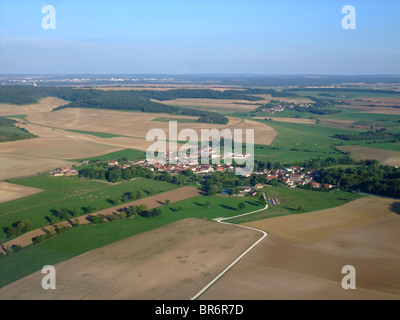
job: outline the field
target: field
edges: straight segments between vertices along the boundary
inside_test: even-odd
[[[268,198],[277,198],[280,203],[279,205],[269,206],[268,210],[251,215],[228,220],[232,223],[245,223],[256,220],[265,219],[270,221],[272,217],[287,216],[301,216],[307,212],[331,208],[343,205],[351,201],[364,197],[365,196],[359,194],[346,192],[341,190],[337,190],[326,192],[311,190],[304,190],[297,188],[290,188],[286,186],[279,187],[267,186],[261,190],[266,193]],[[300,205],[302,207],[301,211],[297,211]]]
[[[148,210],[157,207],[165,203],[164,202],[166,198],[172,203],[197,196],[200,194],[199,189],[191,187],[182,187],[174,190],[161,193],[161,194],[134,201],[110,208],[98,211],[94,213],[80,216],[78,219],[80,225],[89,223],[88,218],[99,214],[103,214],[104,216],[111,215],[119,209],[125,208],[129,206],[138,206],[143,204],[147,206]],[[46,226],[42,228],[33,230],[26,233],[20,236],[2,244],[2,246],[6,248],[15,245],[19,245],[23,247],[27,246],[32,244],[32,239],[38,236],[44,235],[50,232]],[[70,226],[69,222],[67,221],[62,223],[65,225]],[[90,194],[88,198],[92,198]]]
[[[359,199],[343,205],[332,208],[295,215],[289,215],[249,222],[244,224],[248,226],[266,231],[292,241],[303,243],[316,242],[322,239],[336,234],[342,232],[374,222],[381,219],[385,219],[396,216],[391,208],[395,202],[390,199],[371,197]]]
[[[25,179],[19,179],[12,182],[22,185],[35,188],[44,189],[41,193],[0,204],[0,240],[5,240],[5,236],[3,227],[8,227],[14,222],[27,219],[31,221],[33,229],[38,228],[50,224],[45,216],[51,216],[52,210],[58,210],[63,207],[72,210],[77,209],[80,216],[85,214],[83,207],[92,206],[100,210],[112,207],[112,204],[107,201],[116,197],[121,197],[124,192],[141,190],[143,195],[148,195],[151,188],[157,193],[168,191],[178,188],[178,185],[170,184],[158,181],[143,178],[120,183],[113,185],[102,182],[80,179],[76,176],[70,177],[53,177],[48,174],[44,174],[39,176]]]
[[[334,127],[315,124],[315,125],[300,123],[294,123],[274,121],[262,121],[279,133],[276,137],[271,146],[256,148],[255,153],[257,159],[268,161],[287,163],[294,163],[299,161],[303,161],[320,158],[333,157],[342,157],[340,153],[331,148],[339,145],[343,141],[332,137],[335,133],[352,133],[357,132],[356,129]]]
[[[135,299],[139,300],[148,299],[189,299],[201,289],[239,255],[260,237],[259,233],[251,230],[198,219],[186,219],[175,223],[119,241],[55,265],[57,272],[57,289],[46,291],[42,289],[40,284],[43,275],[39,271],[0,289],[0,299],[120,299]]]
[[[23,105],[17,105],[0,103],[0,116],[19,115],[28,115],[33,113],[44,112],[49,112],[54,108],[68,103],[67,101],[53,97],[46,97],[38,102],[37,104]]]
[[[338,208],[311,213],[262,220],[258,225],[265,224],[268,236],[221,279],[199,298],[208,300],[221,299],[278,299],[315,300],[334,299],[344,300],[351,299],[400,299],[400,280],[398,276],[400,248],[397,244],[400,240],[399,228],[400,222],[398,202],[393,200],[372,198],[374,212],[370,209],[371,198],[365,198]],[[353,265],[356,269],[356,290],[343,290],[341,284],[342,279],[345,275],[340,272],[345,265]],[[314,232],[313,243],[301,243],[296,241],[309,238],[304,236],[307,229]],[[317,222],[310,224],[309,216],[315,218]],[[344,226],[340,226],[339,220],[344,218]],[[302,229],[297,229],[300,224]]]
[[[0,182],[0,203],[6,202],[20,198],[38,193],[42,191],[43,190],[35,188],[19,185],[13,184],[5,182]]]
[[[372,148],[361,146],[344,146],[339,148],[344,151],[350,152],[353,157],[358,160],[369,159],[373,159],[378,160],[381,164],[388,165],[396,166],[400,165],[400,152],[388,150],[379,149],[379,152],[376,148]]]
[[[362,94],[358,92],[332,92],[322,91],[294,91],[302,97],[285,98],[262,95],[264,101],[196,99],[175,99],[162,103],[219,112],[227,116],[229,123],[224,125],[198,123],[197,118],[168,114],[73,108],[51,111],[55,107],[68,102],[51,97],[40,100],[38,104],[23,106],[0,104],[0,115],[18,120],[18,125],[39,138],[1,143],[0,158],[0,241],[4,245],[16,243],[27,247],[0,260],[0,288],[0,299],[188,299],[260,237],[259,233],[234,226],[221,225],[207,220],[241,214],[238,205],[242,201],[246,206],[243,213],[263,208],[257,197],[203,196],[197,188],[185,187],[143,178],[115,184],[75,177],[51,177],[48,171],[90,159],[104,161],[126,157],[132,160],[145,159],[145,152],[153,141],[146,141],[146,134],[150,128],[163,129],[168,141],[169,119],[178,121],[178,131],[187,128],[195,129],[200,138],[200,129],[255,129],[255,158],[285,165],[314,159],[339,158],[349,151],[354,159],[377,159],[381,164],[400,165],[400,149],[398,141],[347,140],[334,138],[334,134],[351,134],[383,127],[393,133],[400,133],[400,108],[387,108],[400,102],[400,95]],[[295,188],[266,186],[262,189],[269,198],[276,197],[281,203],[255,214],[234,219],[228,221],[268,231],[268,235],[261,243],[214,285],[202,295],[203,299],[400,299],[399,260],[399,201],[339,191],[322,192]],[[6,230],[14,222],[29,219],[35,232],[48,225],[52,211],[63,207],[78,211],[82,225],[71,229],[39,245],[30,245],[33,234],[28,233],[7,243]],[[160,207],[162,214],[156,218],[136,217],[97,225],[87,224],[85,207],[92,206],[104,214],[115,212],[110,201],[126,192],[140,190],[147,197],[130,204],[146,203],[150,208]],[[270,115],[264,112],[250,113],[258,106],[272,100],[295,102],[310,102],[306,95],[327,99],[347,100],[352,105],[342,107],[342,113],[321,115],[291,110]],[[46,292],[39,287],[42,276],[39,270],[44,264],[56,264],[58,291]],[[353,264],[357,269],[357,291],[345,291],[340,287],[342,265]],[[132,87],[103,87],[102,90],[143,90],[145,86]],[[145,89],[164,90],[179,86],[161,85]],[[224,91],[233,87],[219,86],[212,89]],[[157,194],[149,197],[151,188]],[[14,179],[11,184],[1,180]],[[379,107],[367,107],[376,103]]]
[[[164,130],[168,140],[169,132],[169,124],[165,122],[152,121],[152,120],[166,117],[166,114],[115,111],[88,109],[64,109],[58,111],[32,115],[27,118],[28,122],[44,126],[50,126],[63,129],[71,129],[75,130],[74,136],[85,141],[118,146],[125,142],[127,148],[132,148],[142,150],[147,150],[147,147],[153,143],[145,141],[148,130],[152,128],[158,128]],[[196,130],[200,139],[200,129],[211,129],[215,128],[221,130],[225,128],[236,129],[242,128],[255,130],[255,137],[256,143],[263,144],[270,144],[273,140],[276,134],[274,130],[266,125],[252,121],[229,117],[229,123],[226,125],[218,125],[199,123],[190,123],[189,128]],[[99,132],[125,136],[126,137],[106,138],[102,138],[91,135],[87,136],[82,135],[76,132],[76,130],[80,131]],[[185,123],[178,123],[178,133],[189,126]],[[177,116],[173,117],[179,119],[197,120],[197,117]],[[140,145],[137,144],[141,141]]]

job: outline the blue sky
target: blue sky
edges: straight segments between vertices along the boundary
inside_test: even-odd
[[[173,74],[192,73],[301,74],[400,74],[400,1],[394,0],[371,1],[339,0],[278,0],[274,1],[236,0],[143,0],[139,1],[69,0],[0,0],[0,73],[34,73],[168,73]],[[356,10],[356,30],[344,30],[340,24],[344,16],[341,12],[342,6],[352,4]],[[43,30],[41,23],[44,16],[41,12],[43,5],[53,5],[56,10],[56,30]]]

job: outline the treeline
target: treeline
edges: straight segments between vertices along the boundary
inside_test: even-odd
[[[338,139],[350,141],[355,140],[368,140],[387,139],[391,139],[395,141],[400,141],[400,134],[397,134],[389,132],[386,128],[381,128],[383,129],[371,130],[370,130],[366,132],[357,133],[343,134],[335,134],[333,137]]]
[[[246,94],[252,94],[252,92],[235,90],[230,90],[220,91],[208,89],[173,89],[164,91],[158,90],[146,90],[136,91],[137,94],[141,96],[146,98],[159,100],[161,101],[166,100],[171,100],[183,98],[213,99],[245,100],[250,101],[258,101],[264,99],[260,97],[250,96]]]
[[[225,94],[221,92],[210,90],[201,90],[197,93],[194,93],[198,90],[172,90],[162,91],[164,96],[160,95],[160,91],[142,90],[144,91],[111,91],[76,89],[65,87],[43,87],[21,86],[0,86],[0,102],[19,104],[35,103],[40,99],[49,96],[53,96],[71,102],[67,104],[54,109],[58,110],[66,108],[94,108],[118,110],[127,110],[154,113],[162,113],[191,116],[199,117],[197,122],[204,123],[227,124],[229,120],[224,116],[215,112],[192,109],[166,105],[149,100],[163,97],[163,100],[173,99],[181,97],[199,97],[217,99],[249,99],[252,101],[258,100],[262,98],[248,96],[237,94]]]
[[[272,89],[252,88],[248,88],[245,90],[240,92],[244,94],[271,94],[272,97],[298,97],[298,95],[294,93],[286,91],[279,91]]]
[[[200,181],[202,177],[194,175],[193,170],[187,170],[182,174],[177,175],[173,175],[166,171],[158,173],[146,168],[136,165],[133,166],[125,169],[120,169],[119,167],[107,168],[95,166],[96,167],[85,167],[79,170],[79,176],[82,177],[92,179],[104,179],[108,181],[113,183],[125,180],[129,180],[133,178],[145,178],[157,180],[180,185],[186,185],[192,183],[196,183]]]
[[[337,187],[348,191],[353,190],[371,193],[386,196],[400,198],[400,169],[395,167],[378,165],[380,164],[375,160],[370,162],[365,166],[344,168],[335,168],[325,169],[321,171],[321,182],[336,185]]]

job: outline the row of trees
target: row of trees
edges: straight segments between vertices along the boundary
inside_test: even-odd
[[[400,141],[400,134],[397,134],[389,132],[386,128],[380,128],[382,129],[371,130],[364,132],[359,133],[339,134],[335,134],[333,137],[338,139],[350,141],[353,140],[367,140],[390,139],[394,141],[394,142],[399,141]]]
[[[17,236],[30,230],[31,230],[32,226],[31,222],[28,220],[24,220],[22,221],[18,221],[14,223],[9,227],[4,227],[3,229],[6,234],[8,237],[12,237]]]

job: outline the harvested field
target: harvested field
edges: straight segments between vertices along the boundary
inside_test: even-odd
[[[39,271],[0,289],[0,299],[113,299],[117,300],[130,299],[145,300],[156,299],[189,299],[209,282],[230,263],[260,237],[259,232],[237,227],[199,219],[189,218],[108,245],[55,265],[57,276],[57,289],[45,291],[41,287],[41,281],[44,275]]]
[[[361,160],[374,159],[385,165],[390,165],[394,166],[396,165],[400,165],[400,152],[393,151],[387,150],[370,148],[366,147],[358,146],[340,146],[339,149],[346,152],[350,152],[352,157],[357,160]]]
[[[0,203],[1,203],[13,200],[41,192],[43,190],[39,189],[25,186],[13,184],[5,182],[0,182]]]
[[[149,129],[154,128],[164,129],[168,139],[169,124],[165,122],[153,122],[155,118],[165,117],[165,114],[156,114],[88,109],[65,109],[53,112],[43,112],[45,102],[49,106],[57,102],[62,105],[60,101],[50,98],[44,99],[29,112],[24,108],[29,124],[17,119],[20,126],[40,137],[33,139],[1,143],[0,153],[5,156],[0,161],[5,163],[6,170],[0,174],[0,179],[19,177],[34,174],[38,172],[49,171],[59,166],[65,166],[68,162],[62,161],[66,159],[75,159],[96,156],[128,148],[146,151],[153,141],[146,141],[146,135]],[[270,144],[278,133],[266,125],[252,121],[235,118],[229,118],[229,123],[225,125],[217,125],[197,123],[186,124],[178,123],[178,131],[189,127],[196,130],[200,139],[202,129],[210,129],[215,128],[221,130],[225,128],[255,129],[255,142],[259,144]],[[66,131],[62,129],[71,129],[84,131],[109,133],[122,136],[121,137],[103,138],[89,134]],[[196,117],[174,116],[174,118],[197,119]],[[12,157],[15,161],[7,162]],[[27,158],[22,160],[22,156]]]
[[[200,189],[192,187],[184,187],[152,196],[143,199],[137,200],[93,213],[81,216],[77,218],[80,225],[90,223],[91,217],[101,214],[105,216],[111,215],[119,209],[122,209],[131,206],[138,206],[142,204],[146,205],[148,209],[151,209],[166,204],[162,201],[169,199],[171,203],[191,198],[200,195],[201,193]],[[34,238],[43,235],[50,233],[48,229],[50,228],[54,229],[54,226],[49,226],[29,231],[20,236],[2,244],[4,248],[14,245],[19,245],[22,247],[32,244]],[[71,226],[70,221],[65,221],[56,224],[55,226],[59,226],[63,225],[67,226]],[[0,247],[0,252],[2,251]]]
[[[37,104],[23,105],[4,104],[0,103],[0,115],[15,115],[26,114],[26,115],[34,113],[42,112],[46,112],[50,111],[56,107],[67,104],[68,102],[64,100],[53,97],[48,97],[41,100]]]
[[[335,221],[333,213],[327,213],[327,220],[322,222],[322,210],[317,214],[311,213],[288,216],[286,220],[276,224],[272,222],[267,238],[263,241],[238,263],[221,279],[199,298],[210,299],[297,299],[302,300],[319,299],[400,299],[400,277],[398,271],[400,267],[400,248],[398,244],[400,240],[400,217],[399,202],[394,200],[373,198],[377,203],[375,207],[376,212],[372,212],[370,198],[361,203],[357,200],[349,205],[354,207],[354,211],[341,212],[341,208],[348,205],[328,210],[336,210],[337,220],[345,219],[343,228]],[[340,272],[345,265],[353,265],[356,269],[356,290],[344,290],[340,284],[345,275]],[[290,232],[294,232],[298,239],[304,239],[306,229],[312,228],[304,226],[311,221],[306,215],[314,216],[316,222],[315,229],[319,235],[314,236],[314,242],[304,244],[287,239],[293,238]],[[303,223],[302,229],[298,231],[295,227]],[[328,231],[329,235],[324,235],[323,230]],[[355,215],[354,219],[345,215]],[[300,221],[304,215],[304,222]],[[279,218],[270,218],[271,221]],[[357,218],[362,221],[357,223]],[[332,229],[328,226],[332,223]],[[364,211],[367,216],[363,216]]]
[[[155,102],[160,102],[164,104],[169,105],[191,108],[197,107],[204,110],[218,112],[244,112],[256,109],[260,104],[264,102],[263,100],[257,101],[238,100],[218,99],[205,99],[185,98],[176,99],[165,101],[160,101],[153,99],[151,100]]]
[[[136,138],[145,139],[149,129],[154,128],[158,128],[164,130],[168,139],[169,131],[169,124],[166,122],[154,122],[152,119],[166,117],[166,114],[151,113],[127,112],[103,110],[83,109],[64,109],[58,111],[49,113],[35,114],[28,117],[29,121],[35,124],[47,126],[53,126],[58,128],[111,133]],[[267,125],[253,121],[229,117],[229,123],[226,125],[220,125],[197,123],[178,123],[178,132],[188,127],[197,131],[199,138],[201,129],[211,129],[215,128],[221,130],[225,128],[236,129],[254,129],[256,143],[261,144],[270,144],[276,136],[277,132]],[[94,136],[90,141],[110,144],[111,142],[123,140],[125,138],[118,138],[102,139]],[[191,119],[197,119],[196,117],[178,116],[174,116],[174,118]],[[146,147],[150,144],[145,141],[141,143]],[[140,149],[135,145],[129,145],[130,148]]]
[[[0,165],[1,169],[0,174],[0,180],[11,179],[11,178],[29,176],[33,175],[37,173],[45,172],[58,167],[62,167],[71,165],[71,161],[48,158],[41,156],[38,157],[22,155],[0,153]]]
[[[395,201],[391,199],[372,197],[367,197],[359,199],[338,207],[306,213],[279,217],[249,222],[244,224],[248,226],[266,231],[292,241],[303,243],[315,242],[322,239],[353,228],[368,224],[377,220],[397,216],[391,209],[391,207]]]

